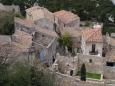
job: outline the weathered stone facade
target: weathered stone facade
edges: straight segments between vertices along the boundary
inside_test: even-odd
[[[33,39],[34,42],[33,45],[34,46],[36,51],[39,51],[37,52],[36,53],[37,56],[36,57],[40,58],[40,59],[43,63],[47,63],[48,65],[52,64],[54,58],[55,60],[56,56],[55,58],[56,54],[57,42],[57,39],[54,37],[52,37],[46,34],[38,32],[36,32]]]
[[[53,14],[50,12],[45,8],[39,7],[40,6],[35,6],[31,8],[26,10],[27,12],[27,17],[28,18],[24,19],[15,18],[15,30],[19,30],[27,33],[31,35],[32,37],[32,49],[34,49],[35,57],[39,59],[41,62],[46,64],[49,65],[53,63],[53,59],[55,59],[56,50],[57,46],[57,36],[53,29],[54,28],[53,25],[54,21],[53,23],[54,19]],[[41,14],[38,13],[41,12]],[[35,10],[32,10],[33,9]],[[46,14],[47,13],[49,14]],[[46,15],[48,16],[45,16]]]
[[[104,62],[102,57],[100,57],[93,55],[95,56],[91,55],[86,55],[78,54],[78,63],[80,67],[83,63],[87,66],[86,67],[87,72],[95,73],[100,74],[104,75],[103,74],[103,70]]]
[[[98,55],[97,53],[98,56],[102,56],[103,43],[86,43],[85,47],[84,45],[85,50],[85,52],[84,50],[85,55],[92,55],[90,53],[92,50],[92,45],[95,44],[95,50],[98,51]]]

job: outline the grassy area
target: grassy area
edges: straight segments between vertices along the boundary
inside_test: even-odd
[[[101,79],[101,74],[93,73],[91,73],[87,72],[86,75],[87,78],[95,79],[99,79],[97,80]],[[79,72],[75,75],[80,76],[80,72]]]
[[[88,73],[87,71],[86,76],[87,78],[98,79],[102,78],[101,77],[101,74],[92,73]]]

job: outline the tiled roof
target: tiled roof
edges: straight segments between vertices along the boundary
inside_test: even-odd
[[[62,22],[67,23],[68,23],[77,19],[80,19],[78,15],[76,15],[69,11],[61,10],[62,11],[55,12],[54,15],[59,18]]]
[[[22,31],[16,30],[12,38],[12,42],[13,40],[12,44],[15,46],[13,47],[15,51],[20,52],[26,52],[28,49],[28,47],[29,49],[32,43],[32,36],[31,36],[27,33]]]
[[[47,18],[48,19],[52,22],[54,22],[54,17],[53,13],[52,13],[47,9],[43,7],[35,6],[32,7],[26,10],[27,13],[32,16],[34,22],[35,21],[36,21],[43,18]]]
[[[99,29],[97,28],[93,29],[86,29],[82,31],[82,35],[85,41],[88,42],[103,42],[103,40],[101,31],[100,27]]]
[[[15,17],[15,22],[23,25],[29,27],[34,27],[34,22],[31,20],[26,19],[22,19]]]
[[[6,56],[11,53],[11,46],[9,45],[0,45],[0,56]]]
[[[4,45],[12,43],[11,42],[11,37],[9,36],[4,35],[0,35],[0,45]]]

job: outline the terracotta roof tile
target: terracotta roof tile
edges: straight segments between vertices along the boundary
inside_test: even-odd
[[[101,29],[96,28],[94,29],[86,29],[82,31],[82,35],[83,37],[86,41],[87,42],[103,42],[102,33],[101,34]]]
[[[59,18],[62,22],[67,23],[68,23],[77,19],[80,19],[78,15],[76,15],[69,11],[61,10],[62,11],[55,12],[54,15]]]

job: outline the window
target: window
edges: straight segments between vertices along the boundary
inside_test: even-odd
[[[89,59],[89,63],[92,63],[92,59]]]
[[[70,76],[74,75],[73,74],[73,70],[70,70]]]
[[[42,35],[42,37],[45,37],[45,35]]]
[[[55,60],[54,56],[53,55],[53,59],[52,60],[54,64]]]
[[[95,52],[95,49],[96,45],[94,44],[92,44],[92,52]]]
[[[111,67],[115,66],[115,62],[106,62],[106,66],[110,66]]]

